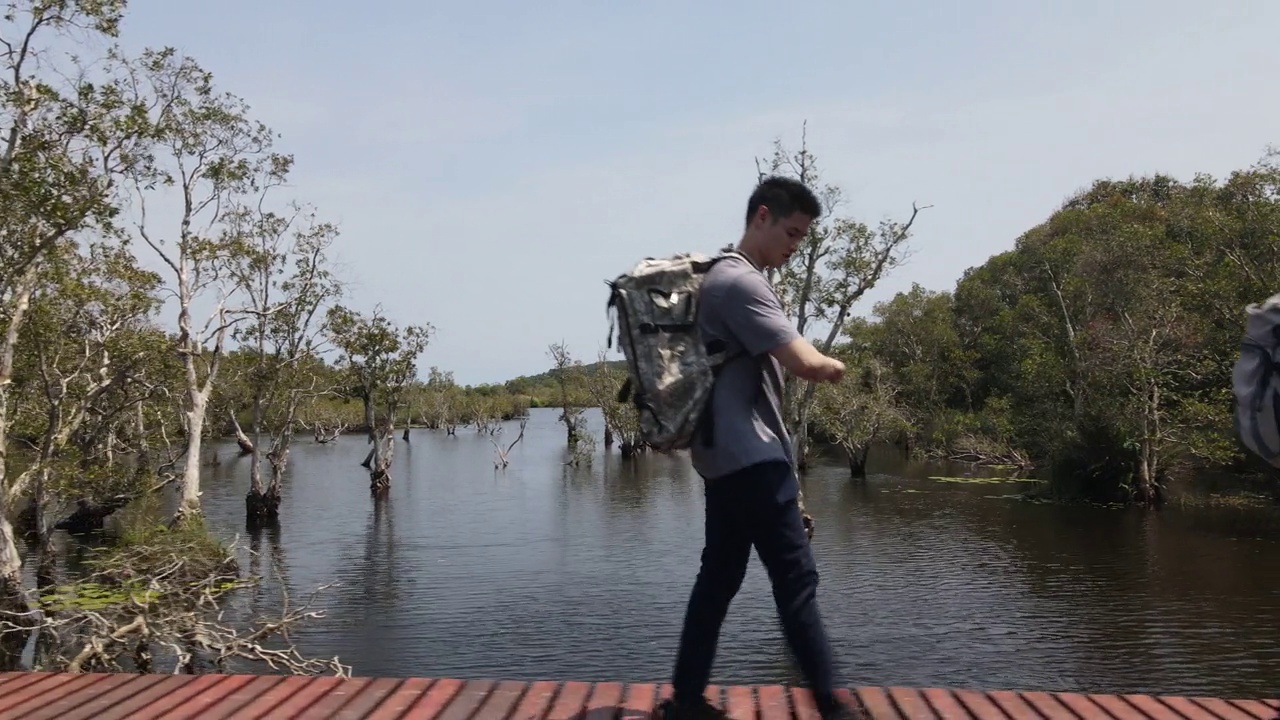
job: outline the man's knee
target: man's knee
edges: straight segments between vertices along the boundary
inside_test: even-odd
[[[797,522],[795,528],[778,527],[777,532],[766,545],[767,551],[761,554],[769,576],[775,598],[781,608],[804,602],[815,595],[819,581],[818,567],[811,546],[804,537],[802,527]]]
[[[721,552],[713,552],[708,549],[703,550],[697,582],[709,595],[731,599],[740,588],[745,578],[749,556],[749,547],[741,558]]]
[[[786,555],[769,570],[770,579],[776,593],[786,596],[794,596],[815,591],[820,581],[816,563],[811,553],[807,549]]]

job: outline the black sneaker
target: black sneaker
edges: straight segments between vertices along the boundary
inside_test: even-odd
[[[728,720],[728,715],[723,711],[713,705],[704,698],[699,698],[698,702],[678,702],[674,699],[669,699],[659,703],[657,717],[663,720]]]

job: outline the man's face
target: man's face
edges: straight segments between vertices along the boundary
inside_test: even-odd
[[[806,235],[812,222],[812,218],[799,212],[792,213],[789,217],[780,219],[770,213],[766,207],[760,207],[761,214],[758,218],[762,239],[761,246],[766,257],[762,259],[766,267],[773,268],[783,266],[796,250]]]

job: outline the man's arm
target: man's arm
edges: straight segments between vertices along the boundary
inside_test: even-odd
[[[720,311],[727,327],[739,340],[748,353],[755,356],[767,353],[776,358],[786,370],[803,379],[817,381],[837,381],[842,377],[844,369],[843,363],[823,355],[808,340],[801,336],[783,310],[774,291],[761,276],[753,274],[744,274],[728,287],[723,298]]]
[[[776,347],[768,352],[775,358],[792,374],[805,380],[838,382],[844,375],[844,364],[840,361],[822,354],[806,338],[799,336],[792,340]]]

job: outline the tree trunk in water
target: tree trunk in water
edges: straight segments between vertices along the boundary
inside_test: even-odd
[[[606,449],[611,448],[614,443],[614,435],[611,427],[606,424],[604,431],[604,445]],[[625,442],[623,451],[626,456]]]
[[[1146,507],[1159,507],[1163,501],[1163,489],[1160,482],[1155,456],[1155,452],[1149,440],[1145,440],[1140,443],[1138,464],[1136,476],[1136,485],[1133,492],[1135,501],[1139,504]]]
[[[374,421],[374,415],[372,401],[367,396],[364,402],[364,414],[367,431],[367,441],[373,445],[366,457],[362,462],[361,466],[367,469],[371,469],[375,457],[378,438]]]
[[[866,468],[868,451],[865,447],[860,449],[852,449],[847,451],[850,472],[851,478],[858,479],[865,479],[866,475]]]
[[[268,494],[273,494],[278,498],[280,494],[280,489],[283,477],[287,468],[290,450],[287,443],[280,450],[269,455],[269,459],[272,466],[272,477],[271,482],[268,488]]]
[[[37,563],[36,588],[37,597],[42,597],[56,587],[56,555],[50,537],[47,533],[40,541]],[[55,645],[56,638],[51,631],[37,629],[33,654],[33,663],[46,666],[50,653],[51,647]],[[46,617],[57,615],[57,610],[46,610]]]
[[[368,442],[372,443],[377,441],[377,429],[375,425],[375,420],[372,399],[366,392],[366,396],[363,401],[364,417],[366,428]]]
[[[246,495],[246,522],[249,527],[256,527],[263,523],[271,522],[278,518],[279,497],[278,488],[273,498],[262,483],[261,462],[260,453],[255,449],[252,460],[251,477],[251,486]],[[276,489],[277,485],[273,478],[272,487]]]
[[[251,484],[246,496],[246,525],[251,528],[270,519],[270,515],[264,485],[262,479],[262,453],[261,449],[263,417],[262,404],[262,393],[259,389],[255,394],[253,409],[253,424],[254,436],[253,441],[249,443]],[[237,433],[242,434],[237,423]],[[241,443],[242,451],[245,447],[245,443]]]
[[[376,439],[372,456],[372,465],[370,472],[371,491],[376,495],[383,495],[389,490],[390,482],[389,470],[391,466],[394,447],[394,430],[389,427],[381,438]]]
[[[278,521],[279,515],[280,495],[278,485],[273,482],[270,487],[265,490],[251,488],[246,497],[246,525],[252,528],[261,527]]]
[[[281,481],[287,466],[291,431],[286,430],[284,436],[276,442],[276,446],[266,456],[271,465],[272,475],[270,483],[264,491],[251,489],[246,497],[247,523],[250,528],[273,525],[279,521],[279,508],[281,501]]]
[[[251,480],[250,492],[261,495],[264,490],[264,485],[262,480],[261,465],[261,453],[255,446],[251,453],[251,464],[250,468]]]
[[[14,355],[19,333],[35,284],[39,263],[32,263],[21,277],[9,278],[11,296],[7,305],[8,327],[0,339],[0,616],[20,627],[31,627],[36,621],[28,614],[30,610],[23,592],[21,569],[22,559],[15,542],[14,531],[9,519],[13,497],[19,494],[20,488],[14,487],[7,476],[8,460],[8,439],[11,420],[9,416],[13,374]],[[17,668],[28,638],[21,632],[0,633],[0,670],[12,670]]]
[[[21,572],[21,557],[16,546],[13,529],[7,517],[7,507],[0,507],[0,616],[4,616],[6,621],[22,627],[34,627],[35,620],[28,614],[30,609],[23,592]],[[0,635],[0,670],[9,671],[17,668],[28,638],[23,632],[11,632]]]
[[[56,553],[50,535],[47,533],[39,539],[36,580],[38,594],[42,595],[56,584]]]
[[[56,557],[51,540],[51,534],[46,515],[48,504],[48,484],[50,472],[49,468],[45,468],[37,475],[34,493],[34,525],[38,550],[37,587],[41,591],[45,588],[54,584],[55,561]]]
[[[1156,441],[1160,433],[1159,420],[1159,410],[1160,394],[1158,384],[1152,383],[1147,390],[1146,406],[1141,426],[1143,436],[1139,444],[1139,454],[1137,472],[1137,481],[1134,493],[1136,501],[1143,506],[1156,507],[1162,503],[1162,489],[1160,483],[1159,456]]]
[[[202,440],[206,398],[197,396],[187,414],[187,435],[188,447],[183,476],[181,492],[181,500],[173,518],[172,524],[176,524],[201,516],[200,497],[200,483]]]

